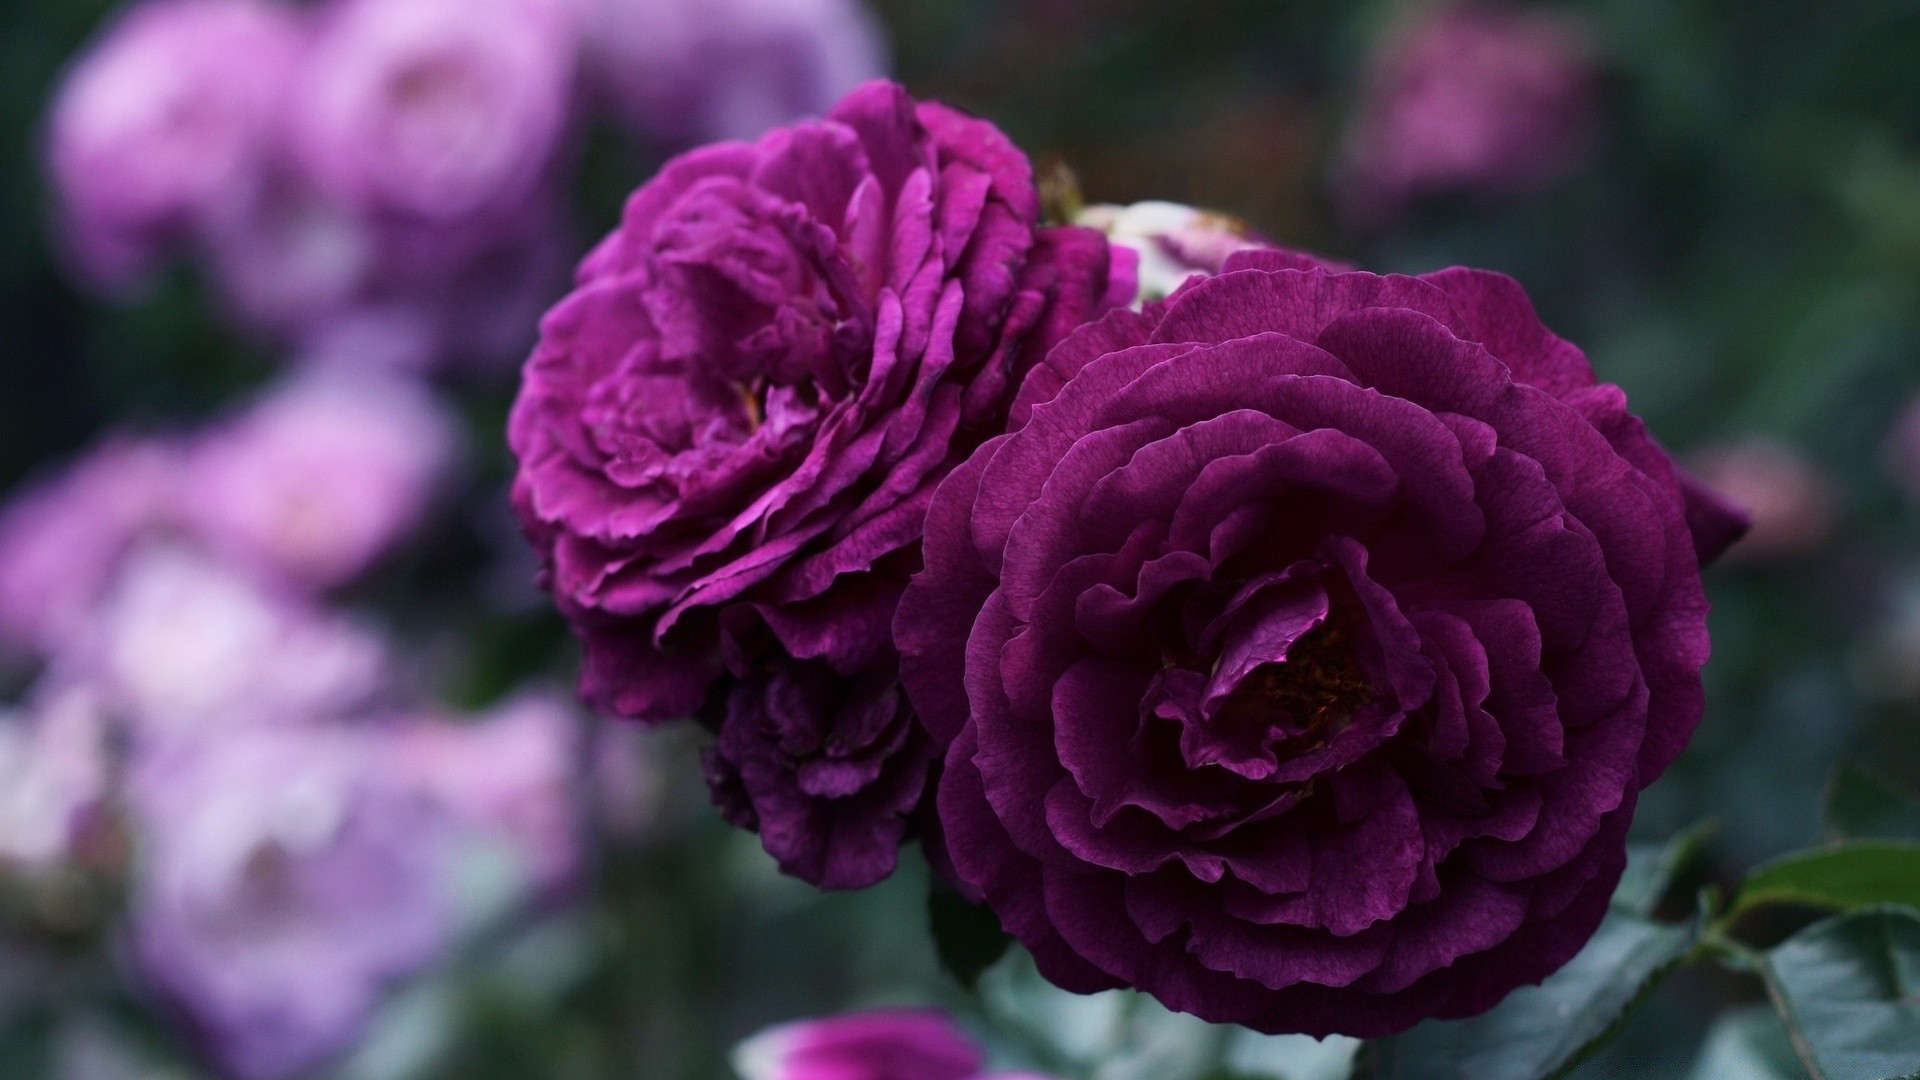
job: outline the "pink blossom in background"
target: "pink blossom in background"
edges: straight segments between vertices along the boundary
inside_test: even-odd
[[[73,858],[87,828],[99,820],[109,793],[112,765],[107,743],[107,725],[96,695],[82,686],[59,686],[40,691],[22,710],[0,714],[0,869],[45,871]]]
[[[541,192],[509,218],[439,224],[376,219],[328,198],[295,179],[271,186],[263,199],[214,224],[207,237],[212,268],[223,300],[239,323],[288,345],[293,366],[359,373],[419,373],[443,366],[520,359],[532,344],[539,315],[564,288],[577,249],[556,200]]]
[[[455,447],[455,427],[444,406],[420,385],[371,372],[349,377],[337,373],[311,375],[286,383],[234,419],[202,436],[189,455],[184,496],[186,518],[207,547],[262,575],[302,586],[325,588],[348,583],[405,536],[423,516]]]
[[[1883,444],[1882,458],[1888,475],[1909,499],[1920,503],[1920,398],[1909,403]]]
[[[145,826],[132,902],[130,954],[144,980],[201,1033],[204,1052],[232,1076],[253,1080],[302,1075],[355,1043],[387,987],[433,962],[449,945],[453,921],[446,873],[452,833],[430,800],[396,782],[381,728],[253,729],[147,756],[131,777],[131,806]]]
[[[430,363],[483,364],[487,361],[519,363],[534,344],[541,315],[567,287],[580,247],[558,200],[543,192],[507,217],[467,229],[471,239],[447,244],[443,230],[390,226],[384,230],[379,262],[356,308],[346,312],[348,318],[374,311],[411,319]]]
[[[774,126],[824,112],[853,87],[888,72],[887,51],[879,23],[861,0],[583,0],[589,11],[585,61],[600,92],[627,124],[671,146],[723,139],[752,139]]]
[[[576,41],[567,6],[550,0],[335,0],[322,13],[322,27],[301,86],[294,123],[300,160],[323,191],[362,212],[430,222],[459,221],[485,212],[518,213],[525,198],[547,177],[568,125],[572,99]]]
[[[218,733],[222,737],[253,725],[288,726],[344,716],[361,707],[387,679],[386,641],[348,617],[314,607],[295,595],[273,590],[198,551],[161,541],[134,551],[84,641],[62,659],[62,670],[100,686],[110,704],[145,742],[170,742]]]
[[[378,266],[380,237],[370,222],[316,190],[306,178],[282,168],[251,199],[233,204],[210,221],[200,237],[212,278],[229,314],[252,331],[285,340],[301,341],[327,325],[362,296]]]
[[[128,549],[140,535],[169,519],[174,507],[180,469],[178,449],[164,442],[121,436],[108,438],[66,469],[13,496],[0,515],[0,646],[44,659],[58,651],[82,629],[91,610],[112,583]]]
[[[1822,473],[1802,452],[1787,444],[1761,436],[1706,447],[1689,458],[1694,475],[1746,510],[1753,525],[1743,540],[1729,551],[1729,561],[1754,562],[1810,553],[1820,547],[1829,537],[1835,524],[1834,479]]]
[[[1596,121],[1597,47],[1584,23],[1566,14],[1495,2],[1446,3],[1417,9],[1387,34],[1370,62],[1361,106],[1348,135],[1335,195],[1354,221],[1372,226],[1398,215],[1415,196],[1432,193],[1520,194],[1549,185],[1571,172],[1591,149]]]
[[[253,198],[271,152],[283,102],[301,50],[300,16],[293,7],[268,0],[147,0],[110,23],[67,76],[53,105],[49,135],[49,165],[68,246],[84,274],[105,284],[121,284],[149,267],[163,250],[221,207]]]
[[[741,1044],[734,1053],[734,1067],[745,1080],[972,1080],[982,1072],[984,1056],[974,1039],[939,1010],[919,1008],[891,1008],[798,1022],[768,1029]]]
[[[475,840],[503,851],[513,864],[515,880],[527,882],[527,893],[547,894],[572,882],[582,866],[582,796],[576,791],[584,727],[568,696],[548,691],[526,691],[486,713],[462,720],[431,717],[404,726],[396,738],[396,769],[437,802],[459,830]]]

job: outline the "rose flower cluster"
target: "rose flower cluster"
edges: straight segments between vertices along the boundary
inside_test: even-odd
[[[1700,716],[1708,643],[1699,568],[1745,529],[1740,512],[1683,474],[1576,347],[1547,330],[1513,280],[1476,269],[1380,276],[1278,248],[1223,217],[1150,211],[1094,213],[1085,226],[1044,224],[1028,159],[988,122],[869,83],[821,119],[683,155],[633,196],[620,227],[581,266],[576,291],[548,315],[510,422],[517,512],[545,560],[547,585],[585,643],[584,694],[642,722],[692,717],[715,731],[705,770],[723,814],[759,834],[785,870],[827,888],[866,886],[890,872],[901,840],[917,835],[947,882],[992,909],[1053,982],[1078,991],[1131,986],[1200,1017],[1276,1032],[1373,1036],[1480,1011],[1565,964],[1595,930],[1624,864],[1624,837],[1639,792],[1679,754]]]
[[[572,245],[567,196],[590,122],[600,113],[647,144],[676,148],[812,113],[885,68],[883,39],[860,0],[771,5],[714,0],[130,0],[67,71],[46,121],[47,170],[66,259],[84,280],[109,292],[131,292],[176,260],[201,266],[227,315],[257,335],[303,352],[346,354],[357,368],[473,364],[522,355],[536,315],[561,291]]]

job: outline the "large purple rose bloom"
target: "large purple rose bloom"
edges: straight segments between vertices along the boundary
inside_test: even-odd
[[[924,570],[909,588],[895,624],[909,697],[947,753],[937,803],[952,874],[1028,945],[1047,977],[1076,991],[1134,985],[1174,1008],[1271,1032],[1381,1036],[1428,1018],[1472,1015],[1566,963],[1596,928],[1624,862],[1623,837],[1638,794],[1681,750],[1700,716],[1708,642],[1699,564],[1740,531],[1739,514],[1678,479],[1669,458],[1575,348],[1546,329],[1510,278],[1459,268],[1413,278],[1327,271],[1280,252],[1247,252],[1143,313],[1117,312],[1067,338],[1028,379],[1015,410],[1031,405],[1026,425],[986,445],[942,484],[928,518]]]
[[[658,721],[699,713],[721,679],[791,660],[838,678],[893,673],[892,614],[909,575],[918,568],[921,526],[936,483],[980,442],[1001,431],[1018,377],[1060,336],[1133,292],[1129,262],[1115,274],[1105,239],[1091,229],[1038,227],[1039,200],[1027,159],[992,125],[875,82],[853,92],[824,119],[775,130],[755,143],[718,143],[677,158],[632,198],[621,227],[582,264],[578,289],[548,315],[508,426],[519,465],[513,502],[547,565],[546,583],[585,640],[585,696],[627,717]],[[876,764],[925,736],[839,707],[862,689],[797,695],[801,713],[713,695],[712,708],[759,733],[722,732],[723,775],[755,784],[750,740],[830,747],[822,753]],[[872,825],[896,837],[920,790],[884,768],[868,777],[891,792],[885,814],[875,814],[860,770],[820,787],[802,778],[800,790],[821,801],[833,841],[871,847],[851,833]],[[797,805],[784,792],[748,791],[764,834],[803,826],[769,821],[768,807]],[[869,883],[892,869],[891,841],[884,857],[830,878],[843,886]]]

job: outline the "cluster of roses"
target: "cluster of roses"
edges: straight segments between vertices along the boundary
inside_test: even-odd
[[[0,508],[0,667],[36,672],[20,708],[0,711],[0,872],[10,942],[34,931],[77,936],[108,930],[133,984],[153,991],[202,1038],[206,1055],[227,1075],[257,1079],[299,1075],[355,1044],[388,987],[448,959],[469,935],[568,888],[583,865],[579,718],[559,692],[528,688],[480,716],[460,716],[424,698],[386,634],[335,605],[334,590],[353,583],[419,525],[453,459],[455,428],[439,403],[412,385],[308,374],[195,435],[112,438]]]
[[[891,872],[900,842],[917,834],[939,874],[996,913],[1052,981],[1074,991],[1134,986],[1185,1012],[1274,1032],[1373,1036],[1481,1010],[1566,963],[1596,928],[1619,874],[1636,795],[1680,753],[1700,715],[1707,636],[1699,567],[1740,534],[1742,515],[1683,474],[1575,347],[1547,330],[1513,280],[1476,269],[1380,276],[1278,248],[1214,218],[1160,205],[1046,225],[1028,158],[991,124],[878,82],[855,90],[823,119],[684,154],[633,195],[620,226],[580,266],[576,290],[547,315],[510,421],[517,512],[545,560],[545,582],[585,643],[582,691],[593,703],[642,722],[694,717],[717,733],[704,763],[716,803],[793,874],[830,889],[867,886]]]
[[[591,95],[641,132],[663,142],[731,136],[815,110],[884,68],[879,36],[858,0],[769,5],[751,0],[361,0],[142,0],[113,21],[69,73],[54,105],[47,135],[51,177],[71,261],[99,285],[124,288],[178,253],[202,261],[231,315],[276,340],[318,349],[344,337],[357,363],[415,364],[519,354],[536,315],[558,293],[571,252],[563,194]]]

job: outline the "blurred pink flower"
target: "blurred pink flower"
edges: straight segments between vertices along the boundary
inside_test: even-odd
[[[1793,446],[1762,437],[1754,437],[1708,447],[1691,456],[1690,469],[1701,481],[1744,509],[1752,521],[1751,529],[1740,543],[1728,550],[1728,561],[1753,562],[1805,554],[1817,549],[1830,536],[1834,523],[1833,482]]]
[[[396,743],[395,768],[438,803],[467,837],[503,851],[513,863],[514,879],[527,884],[516,893],[543,895],[571,884],[581,868],[583,831],[580,772],[583,726],[567,694],[528,690],[484,714],[461,722],[437,717],[418,720],[403,727]]]
[[[728,138],[753,139],[774,126],[827,111],[845,92],[888,71],[885,41],[878,23],[861,0],[583,0],[589,7],[586,62],[603,95],[633,127],[673,147]]]
[[[365,212],[435,222],[463,220],[485,212],[513,214],[548,174],[567,129],[573,92],[576,33],[567,6],[554,0],[336,0],[322,15],[322,28],[299,95],[294,127],[300,159],[324,192]]]
[[[198,536],[212,549],[254,571],[299,585],[326,588],[350,582],[403,537],[422,517],[454,448],[454,423],[442,405],[417,383],[368,372],[354,375],[314,374],[289,382],[234,419],[202,437],[189,456],[184,496],[186,517]]]
[[[1886,471],[1899,489],[1911,500],[1920,502],[1920,397],[1908,404],[1883,444],[1882,457]]]
[[[201,238],[214,282],[229,313],[248,328],[271,337],[298,341],[336,317],[364,292],[379,264],[378,234],[368,221],[316,190],[305,177],[283,169],[277,171],[251,198],[233,203],[207,222]]]
[[[300,18],[293,8],[266,0],[146,0],[109,24],[69,72],[51,108],[48,163],[68,243],[82,272],[106,285],[122,284],[147,269],[163,251],[218,208],[251,198],[263,175],[279,120],[279,112],[302,46]]]
[[[139,536],[169,519],[176,501],[180,468],[178,451],[170,444],[121,436],[107,439],[63,471],[17,494],[0,513],[0,646],[45,658],[59,651],[83,628],[91,611],[112,583],[127,551]]]
[[[1511,195],[1538,189],[1558,180],[1578,165],[1594,141],[1597,49],[1585,25],[1568,15],[1498,2],[1466,1],[1419,9],[1388,33],[1370,62],[1359,112],[1348,135],[1336,194],[1351,217],[1362,224],[1377,224],[1398,214],[1417,195],[1442,192]]]
[[[14,716],[0,716],[0,867],[32,873],[46,871],[74,858],[88,828],[103,816],[112,778],[106,723],[96,695],[80,685],[46,688]]]
[[[274,591],[201,553],[175,544],[158,542],[135,549],[83,642],[62,659],[62,671],[100,686],[111,707],[125,718],[143,742],[168,742],[216,733],[222,738],[251,726],[288,726],[344,716],[361,707],[386,679],[387,654],[384,639],[344,616],[316,609],[295,596]]]
[[[762,1032],[738,1046],[734,1054],[734,1066],[745,1080],[973,1080],[982,1072],[984,1056],[972,1037],[937,1009],[891,1008],[786,1024]]]
[[[202,1032],[205,1050],[228,1074],[248,1080],[300,1075],[354,1045],[386,987],[432,963],[450,944],[454,922],[448,880],[450,831],[432,802],[396,782],[382,728],[254,729],[145,757],[131,778],[131,803],[145,830],[132,904],[130,952],[145,980]]]

